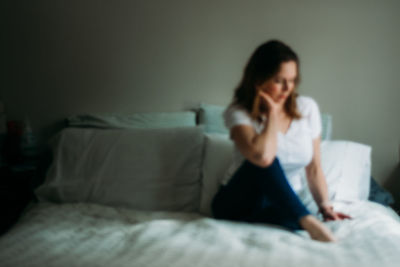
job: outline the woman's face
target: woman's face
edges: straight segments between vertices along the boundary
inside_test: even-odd
[[[277,74],[272,77],[256,87],[257,91],[262,90],[270,95],[273,100],[278,103],[285,103],[290,94],[294,91],[296,83],[297,73],[297,65],[295,61],[287,61],[289,62],[284,62],[280,64],[280,69]]]

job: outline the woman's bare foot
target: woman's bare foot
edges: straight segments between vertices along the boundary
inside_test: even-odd
[[[336,239],[331,231],[320,221],[315,217],[311,215],[307,215],[303,217],[302,217],[299,222],[302,227],[308,232],[312,239],[325,242],[334,242],[337,240]]]

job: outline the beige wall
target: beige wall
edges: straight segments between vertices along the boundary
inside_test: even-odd
[[[57,129],[57,123],[68,115],[86,112],[110,112],[165,111],[181,110],[194,107],[201,101],[223,105],[228,103],[250,53],[263,41],[273,38],[281,39],[291,45],[298,53],[302,62],[303,81],[300,88],[301,93],[314,97],[318,102],[322,111],[331,113],[334,118],[333,137],[369,144],[373,147],[373,175],[383,183],[398,165],[398,148],[400,141],[398,64],[400,56],[399,15],[400,1],[312,1],[234,1],[230,0],[210,1],[179,1],[175,0],[119,1],[83,0],[63,1],[13,1],[9,7],[11,16],[7,41],[12,47],[7,54],[12,56],[11,64],[5,67],[12,72],[2,80],[0,96],[6,107],[9,118],[17,119],[29,116],[37,133],[46,138]]]

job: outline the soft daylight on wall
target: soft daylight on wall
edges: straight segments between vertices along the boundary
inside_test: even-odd
[[[127,114],[135,112],[162,111],[175,111],[195,108],[201,102],[220,105],[228,105],[247,59],[256,46],[269,39],[276,38],[288,43],[300,56],[302,77],[299,93],[315,98],[322,112],[333,114],[333,138],[350,140],[371,145],[373,149],[372,174],[381,184],[390,183],[399,167],[400,125],[398,120],[400,91],[397,73],[400,55],[399,17],[400,1],[321,1],[313,0],[299,1],[291,0],[277,1],[184,1],[180,0],[114,1],[81,0],[63,1],[33,1],[6,1],[1,4],[3,25],[2,38],[2,70],[0,99],[4,104],[6,114],[8,119],[21,119],[28,117],[37,136],[43,143],[58,130],[63,119],[73,114],[117,112]]]

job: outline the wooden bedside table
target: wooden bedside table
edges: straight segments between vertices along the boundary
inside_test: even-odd
[[[33,198],[33,191],[32,182],[37,170],[34,165],[28,165],[20,164],[18,165],[1,167],[0,172],[0,210],[1,214],[0,219],[0,235],[6,232],[18,219],[22,212]]]

